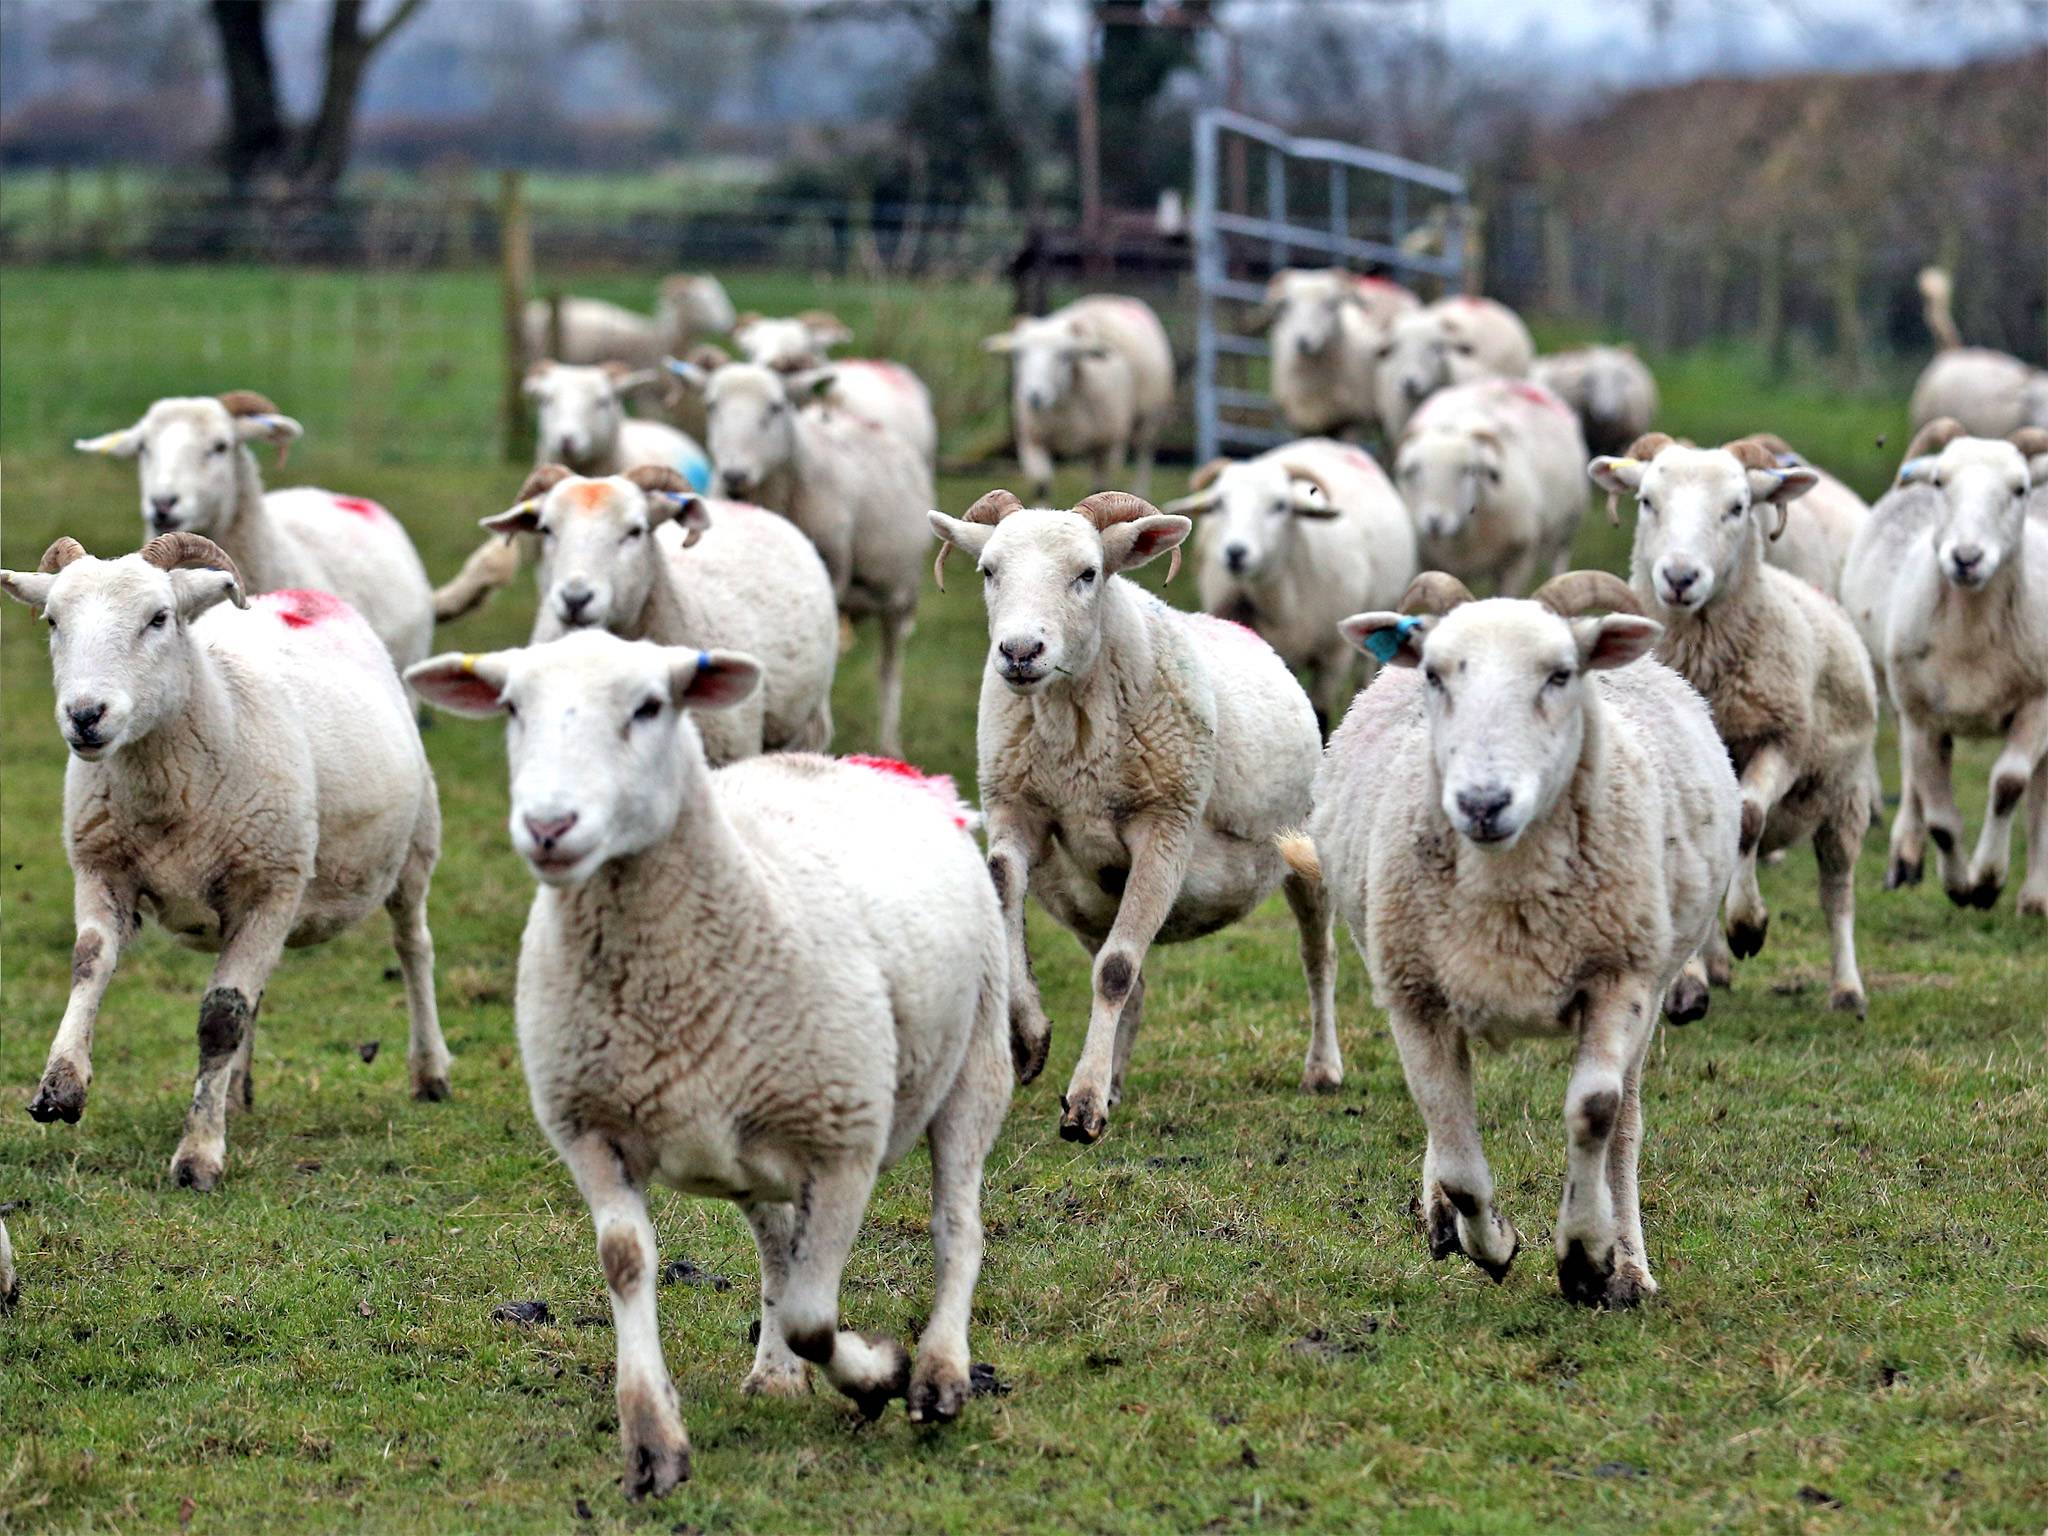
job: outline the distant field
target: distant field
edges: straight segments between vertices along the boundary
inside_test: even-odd
[[[440,1106],[404,1098],[404,1013],[379,926],[284,960],[263,1009],[254,1111],[233,1123],[226,1184],[206,1199],[166,1187],[208,962],[151,936],[125,960],[101,1019],[91,1106],[79,1126],[37,1127],[24,1113],[69,980],[70,888],[58,835],[63,768],[38,626],[10,602],[0,621],[0,1190],[25,1276],[22,1309],[0,1321],[0,1531],[387,1531],[1654,1531],[2042,1530],[2048,1502],[2048,933],[2012,910],[1956,912],[1934,888],[1882,893],[1882,834],[1872,834],[1857,873],[1868,1022],[1826,1014],[1826,948],[1808,852],[1765,872],[1771,940],[1702,1024],[1662,1037],[1645,1080],[1644,1207],[1662,1297],[1634,1315],[1585,1315],[1559,1301],[1547,1244],[1562,1174],[1563,1047],[1529,1043],[1482,1061],[1481,1118],[1504,1201],[1529,1243],[1501,1288],[1461,1262],[1432,1266],[1410,1217],[1423,1136],[1354,951],[1345,946],[1338,1002],[1348,1081],[1327,1100],[1296,1092],[1306,1015],[1291,923],[1277,900],[1240,927],[1158,955],[1130,1093],[1103,1145],[1078,1151],[1054,1133],[1086,1013],[1081,950],[1034,912],[1034,952],[1057,1034],[1046,1077],[1021,1094],[987,1170],[989,1249],[972,1342],[1007,1387],[943,1434],[913,1431],[899,1409],[868,1427],[828,1390],[795,1404],[739,1399],[757,1293],[746,1230],[726,1209],[659,1193],[652,1208],[662,1250],[732,1283],[663,1291],[664,1340],[696,1451],[695,1480],[654,1508],[620,1500],[605,1289],[582,1205],[532,1123],[511,1037],[512,964],[531,884],[507,844],[500,731],[446,719],[427,732],[448,828],[432,909],[456,1096]],[[306,422],[309,437],[275,484],[313,481],[378,497],[406,519],[436,575],[451,571],[518,477],[493,455],[495,297],[487,280],[200,272],[0,273],[1,564],[29,566],[59,532],[112,552],[138,536],[133,469],[69,455],[68,438],[130,421],[155,393],[260,387]],[[1658,359],[1670,429],[1707,439],[1772,426],[1871,493],[1897,462],[1901,397],[1768,388],[1743,354]],[[908,753],[970,788],[983,618],[972,582],[926,593],[909,661]],[[890,326],[961,354],[941,405],[957,423],[967,380],[1000,405],[972,339],[1003,318],[1007,290],[854,289],[736,278],[741,306],[831,305],[886,351]],[[928,1166],[921,1152],[884,1181],[849,1270],[843,1305],[854,1326],[914,1329],[929,1305]],[[834,701],[840,751],[872,745],[872,643],[844,657]],[[533,606],[528,586],[447,634],[468,649],[518,643]],[[341,316],[379,338],[371,361],[330,359],[296,341]],[[1581,559],[1618,567],[1629,535],[1591,510]],[[1974,827],[1990,753],[1959,747],[1957,780]],[[558,1321],[530,1330],[490,1321],[495,1305],[545,1298]],[[1000,469],[941,481],[952,511],[1004,477]]]

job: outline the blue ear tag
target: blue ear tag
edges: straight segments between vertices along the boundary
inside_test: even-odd
[[[1394,626],[1374,631],[1365,637],[1366,648],[1381,664],[1390,664],[1409,636],[1421,626],[1422,621],[1416,617],[1403,617]]]

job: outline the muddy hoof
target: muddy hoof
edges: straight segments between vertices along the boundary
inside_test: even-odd
[[[86,1101],[86,1087],[69,1061],[61,1061],[53,1066],[44,1076],[27,1110],[33,1119],[43,1123],[59,1121],[69,1124],[76,1124],[82,1116]]]
[[[1608,1281],[1601,1306],[1609,1310],[1627,1310],[1635,1307],[1655,1293],[1656,1287],[1648,1275],[1632,1268],[1618,1267]]]
[[[1674,983],[1666,997],[1663,1010],[1667,1021],[1676,1026],[1688,1025],[1707,1015],[1710,1004],[1710,993],[1706,983],[1692,976],[1680,976]]]
[[[892,1337],[878,1334],[862,1334],[863,1339],[871,1348],[888,1353],[891,1357],[874,1382],[852,1389],[842,1389],[868,1422],[881,1416],[890,1400],[907,1397],[910,1383],[911,1362],[901,1343]]]
[[[1049,1054],[1051,1032],[1049,1025],[1033,1035],[1023,1031],[1013,1023],[1011,1035],[1011,1048],[1017,1086],[1023,1086],[1035,1081],[1042,1072]]]
[[[1990,910],[1995,906],[2003,890],[2003,880],[1987,877],[1976,882],[1959,898],[1951,897],[1961,904],[1966,904],[1981,910]]]
[[[1329,1094],[1339,1090],[1343,1082],[1343,1072],[1341,1066],[1312,1066],[1304,1069],[1301,1085],[1302,1091],[1312,1094]]]
[[[908,1416],[913,1423],[950,1423],[957,1417],[970,1396],[970,1384],[968,1378],[950,1365],[913,1380],[908,1393]]]
[[[1438,1202],[1429,1208],[1426,1236],[1432,1261],[1440,1261],[1464,1252],[1457,1231],[1455,1212],[1447,1203]]]
[[[795,1372],[752,1370],[744,1380],[741,1388],[743,1395],[782,1398],[795,1398],[809,1396],[813,1390],[809,1374],[800,1364]]]
[[[1730,950],[1737,959],[1744,960],[1754,957],[1762,951],[1768,929],[1768,916],[1762,922],[1751,924],[1745,921],[1734,921],[1729,924],[1727,938]]]
[[[1557,1273],[1561,1292],[1567,1301],[1583,1307],[1602,1307],[1608,1305],[1609,1282],[1615,1277],[1614,1255],[1610,1253],[1604,1264],[1595,1263],[1580,1240],[1572,1239],[1559,1259]]]
[[[628,1446],[622,1490],[627,1500],[636,1502],[648,1497],[663,1497],[691,1475],[691,1453],[687,1438],[665,1443],[645,1443]]]
[[[1853,1012],[1860,1021],[1867,1016],[1867,1001],[1865,993],[1861,989],[1851,988],[1840,988],[1833,991],[1830,998],[1830,1007],[1832,1011],[1843,1012]]]
[[[194,1158],[180,1158],[173,1161],[171,1172],[175,1183],[182,1188],[189,1188],[201,1193],[210,1192],[216,1187],[223,1173],[222,1166]]]
[[[2048,895],[2023,891],[2018,899],[2016,909],[2020,916],[2048,917]]]
[[[1923,877],[1924,864],[1922,860],[1908,861],[1902,858],[1893,858],[1890,863],[1884,881],[1884,889],[1891,890],[1920,885]]]
[[[428,1075],[415,1078],[412,1087],[412,1095],[415,1100],[426,1102],[441,1102],[449,1098],[451,1090],[447,1075]]]
[[[1503,1260],[1495,1263],[1467,1250],[1468,1257],[1497,1285],[1503,1284],[1515,1259],[1521,1250],[1522,1242],[1520,1232],[1510,1224],[1511,1245],[1509,1254]]]
[[[1059,1130],[1060,1138],[1090,1146],[1099,1141],[1106,1132],[1108,1120],[1106,1109],[1090,1094],[1083,1094],[1078,1101],[1070,1102],[1063,1098],[1063,1113]]]
[[[14,1310],[19,1302],[21,1290],[18,1278],[4,1291],[0,1291],[0,1313],[8,1312]]]

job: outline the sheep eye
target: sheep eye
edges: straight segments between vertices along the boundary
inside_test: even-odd
[[[1725,515],[1730,519],[1734,519],[1740,517],[1746,509],[1744,504],[1738,501],[1730,504]]]
[[[1096,581],[1098,573],[1096,568],[1089,567],[1080,572],[1076,580],[1078,585],[1085,587],[1091,585]]]
[[[1435,669],[1429,669],[1424,672],[1428,687],[1442,692],[1443,684],[1441,677]]]
[[[995,568],[989,567],[983,567],[980,573],[987,584],[993,585],[997,579],[997,572]]]
[[[645,701],[634,711],[632,719],[636,721],[646,721],[655,719],[661,713],[661,701],[657,698],[650,698]]]
[[[1546,679],[1546,688],[1562,688],[1570,683],[1573,675],[1569,669],[1560,668],[1552,671]]]
[[[1645,497],[1639,499],[1639,509],[1644,515],[1655,516],[1657,511],[1655,504],[1651,499]]]
[[[226,454],[230,445],[226,440],[216,440],[212,446],[211,450],[213,454],[217,455]]]
[[[1462,355],[1472,355],[1475,350],[1474,344],[1470,342],[1458,342],[1453,345],[1453,350]]]
[[[552,539],[555,535],[555,531],[552,527],[543,524],[534,529],[543,540]]]
[[[626,541],[634,540],[643,536],[646,530],[639,526],[634,526],[627,529],[624,536]]]
[[[161,630],[166,626],[169,616],[169,609],[159,609],[148,622],[147,628],[154,630]]]

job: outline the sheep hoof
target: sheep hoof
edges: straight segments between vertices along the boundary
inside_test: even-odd
[[[1664,1013],[1667,1020],[1675,1026],[1687,1025],[1705,1017],[1709,1010],[1710,996],[1708,984],[1694,976],[1681,975],[1673,984],[1664,1001]]]
[[[948,1423],[956,1419],[971,1394],[968,1376],[956,1366],[947,1364],[928,1368],[920,1367],[910,1386],[908,1397],[908,1415],[912,1423]]]
[[[1983,910],[1990,910],[1996,905],[2003,888],[2003,877],[1986,874],[1961,893],[1951,892],[1951,899],[1959,905],[1967,905]]]
[[[0,1313],[8,1312],[14,1310],[19,1302],[21,1291],[18,1279],[15,1279],[5,1291],[0,1291]]]
[[[1334,1092],[1341,1088],[1343,1081],[1342,1065],[1333,1066],[1316,1064],[1305,1067],[1301,1083],[1302,1091],[1313,1094],[1325,1094]]]
[[[1860,1021],[1867,1016],[1867,998],[1861,987],[1840,987],[1831,992],[1830,1009],[1839,1012],[1853,1012]]]
[[[415,1076],[412,1086],[413,1099],[424,1102],[441,1102],[449,1098],[451,1090],[449,1080],[445,1073],[437,1074],[423,1074]]]
[[[1617,1265],[1608,1283],[1600,1305],[1607,1310],[1626,1310],[1636,1307],[1657,1291],[1656,1283],[1646,1272],[1631,1266]]]
[[[1736,959],[1745,960],[1754,957],[1763,950],[1768,927],[1768,916],[1753,924],[1745,920],[1732,920],[1727,931],[1728,946]]]
[[[1604,1262],[1596,1262],[1579,1239],[1573,1238],[1558,1261],[1558,1280],[1563,1297],[1572,1304],[1587,1307],[1603,1307],[1609,1304],[1610,1282],[1616,1278],[1615,1254],[1611,1249]]]
[[[1011,1048],[1017,1086],[1024,1086],[1036,1080],[1043,1070],[1049,1055],[1051,1031],[1048,1023],[1034,1032],[1028,1031],[1013,1021],[1011,1033]]]
[[[193,1155],[181,1155],[174,1159],[171,1169],[173,1180],[180,1188],[189,1188],[201,1193],[211,1192],[217,1185],[224,1171],[220,1162]]]
[[[1908,860],[1902,857],[1894,857],[1890,862],[1884,881],[1884,889],[1891,890],[1920,884],[1923,877],[1924,860],[1918,859]]]
[[[1108,1120],[1107,1111],[1092,1091],[1085,1091],[1070,1101],[1063,1095],[1062,1102],[1063,1112],[1059,1133],[1062,1139],[1091,1145],[1099,1141],[1106,1131]]]
[[[81,1119],[86,1100],[86,1085],[79,1077],[72,1063],[67,1060],[55,1063],[41,1081],[37,1093],[27,1109],[31,1117],[40,1122],[48,1123],[60,1120],[68,1124],[75,1124]]]
[[[1430,1203],[1426,1233],[1430,1255],[1433,1261],[1439,1261],[1464,1252],[1458,1236],[1455,1213],[1448,1203],[1438,1200]]]
[[[868,1422],[880,1417],[890,1400],[907,1397],[910,1388],[911,1362],[901,1343],[890,1336],[879,1334],[862,1334],[863,1340],[872,1348],[889,1355],[889,1361],[872,1382],[841,1388]]]
[[[691,1450],[686,1437],[679,1435],[675,1438],[654,1443],[628,1443],[625,1454],[626,1468],[621,1488],[627,1500],[636,1502],[647,1497],[662,1497],[691,1476]]]
[[[811,1395],[812,1386],[809,1374],[799,1362],[795,1370],[765,1370],[757,1366],[744,1380],[741,1387],[743,1395],[751,1397],[799,1398]]]
[[[2020,916],[2048,917],[2048,893],[2023,891],[2017,900],[2017,911]]]
[[[1518,1230],[1509,1224],[1508,1229],[1511,1239],[1511,1246],[1508,1255],[1497,1263],[1489,1260],[1477,1253],[1468,1250],[1468,1258],[1497,1285],[1503,1284],[1515,1258],[1521,1250],[1521,1237]]]

